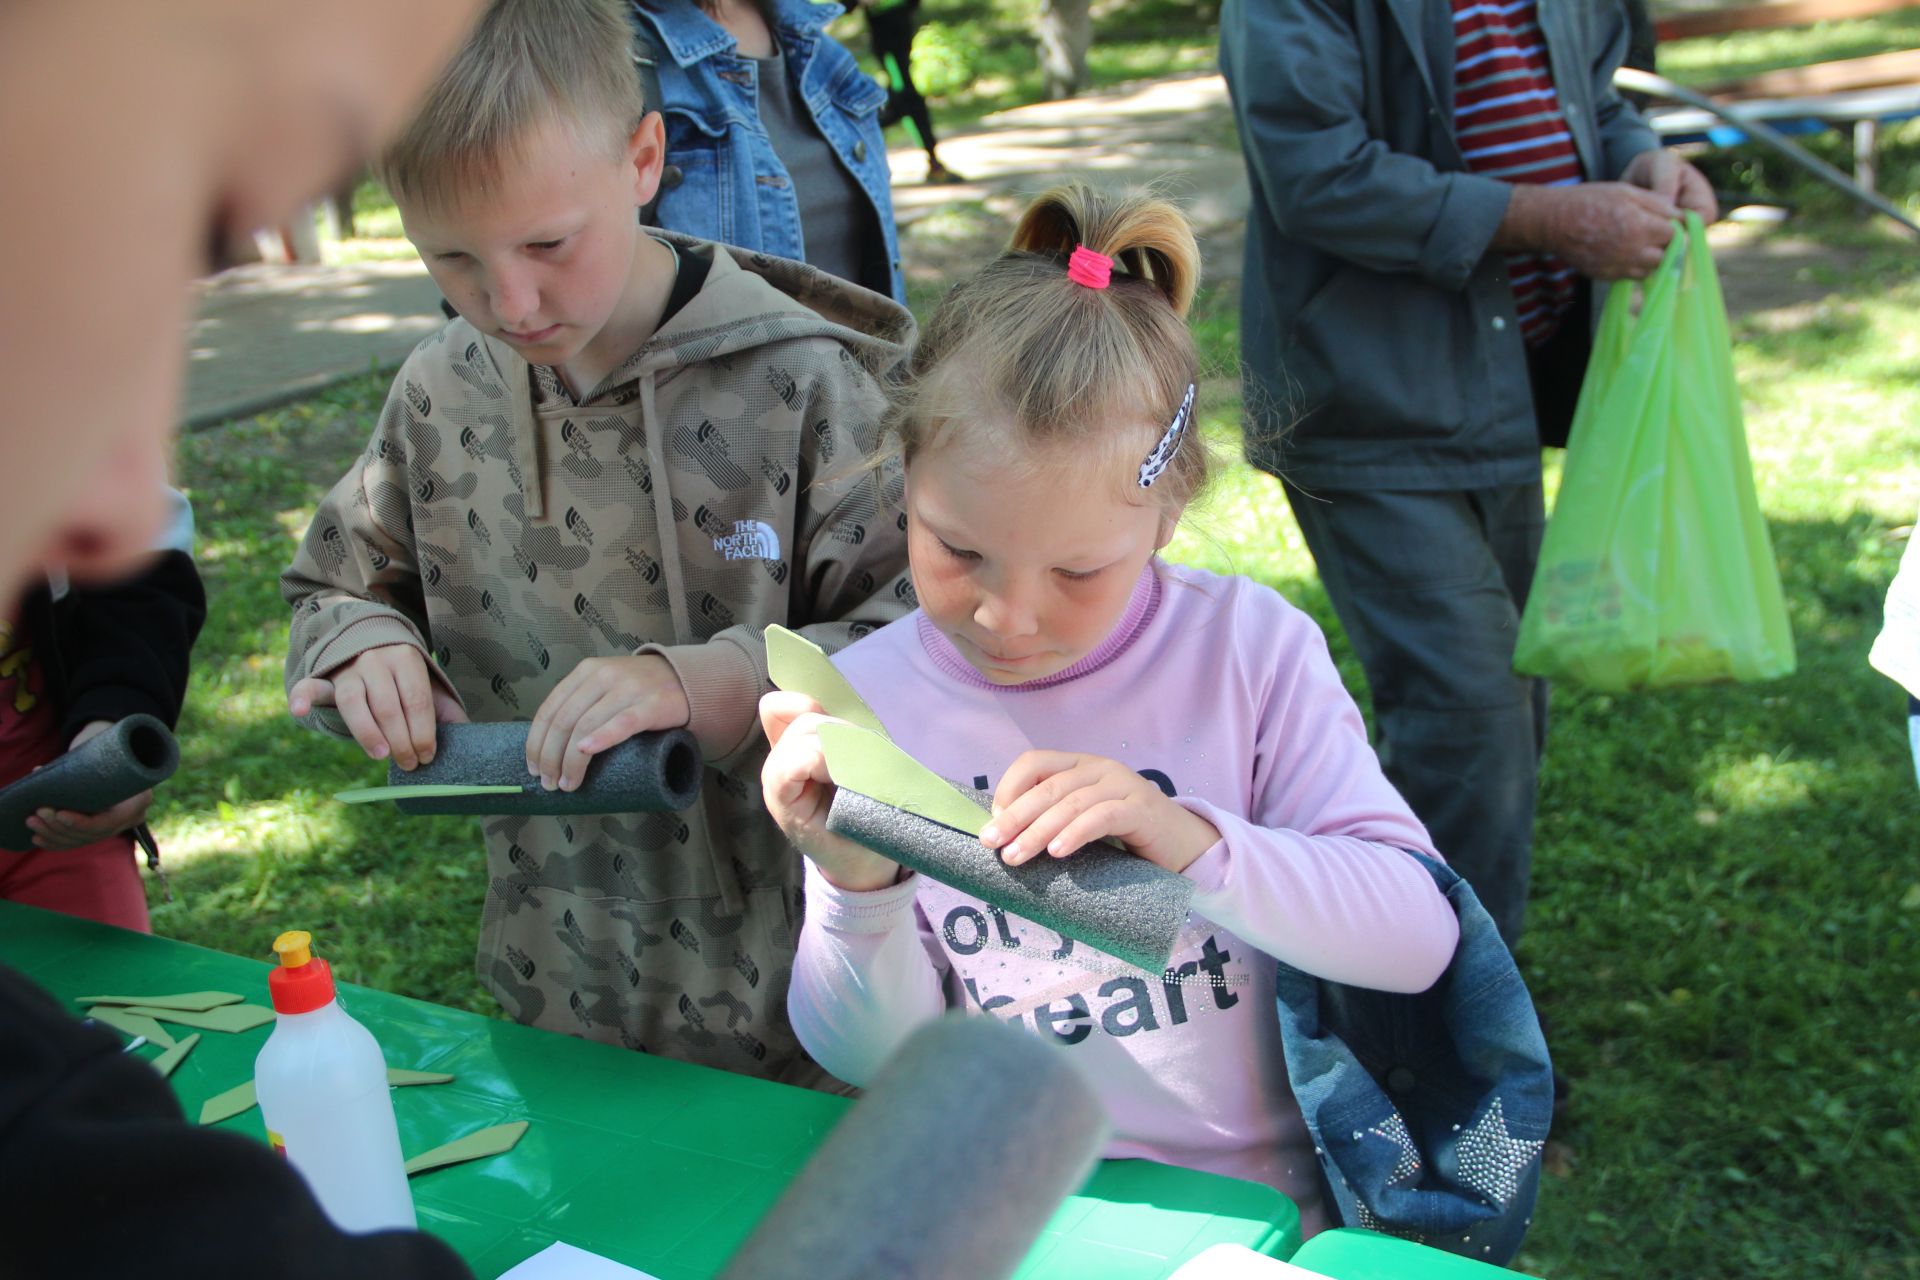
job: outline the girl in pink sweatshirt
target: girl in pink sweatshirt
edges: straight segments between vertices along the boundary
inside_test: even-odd
[[[832,786],[818,739],[819,707],[801,694],[771,693],[760,709],[772,749],[762,775],[767,806],[808,860],[807,909],[788,1005],[798,1038],[828,1071],[861,1084],[915,1027],[953,1008],[976,1009],[1055,1041],[1095,1080],[1114,1127],[1108,1157],[1143,1157],[1270,1183],[1298,1203],[1308,1233],[1322,1224],[1318,1166],[1285,1071],[1275,1007],[1275,959],[1341,983],[1417,993],[1446,969],[1458,935],[1455,914],[1409,851],[1435,854],[1424,829],[1383,775],[1315,624],[1263,585],[1165,564],[1156,557],[1207,478],[1208,458],[1193,419],[1198,360],[1184,317],[1197,285],[1198,249],[1182,213],[1162,200],[1109,198],[1077,185],[1045,194],[1023,216],[1010,251],[947,296],[927,328],[894,414],[906,472],[905,511],[917,611],[843,650],[834,660],[900,745],[938,774],[994,792],[994,817],[981,839],[1009,863],[1066,856],[1103,837],[1195,883],[1192,916],[1166,971],[1150,974],[880,857],[824,830]]]

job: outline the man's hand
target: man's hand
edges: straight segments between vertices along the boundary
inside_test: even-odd
[[[465,723],[467,718],[458,701],[430,677],[425,657],[410,644],[394,644],[371,648],[324,676],[299,680],[289,692],[290,712],[302,718],[319,706],[334,706],[354,739],[372,760],[391,759],[405,772],[434,759],[437,723]]]
[[[979,838],[988,848],[998,848],[1006,865],[1019,865],[1045,852],[1056,858],[1066,857],[1098,839],[1112,837],[1142,858],[1175,873],[1183,872],[1222,837],[1212,824],[1167,797],[1158,786],[1124,764],[1103,757],[1062,751],[1029,750],[1014,760],[997,787],[993,804],[994,816]]]
[[[827,882],[850,892],[868,892],[894,885],[902,872],[899,865],[825,829],[825,822],[834,792],[817,729],[826,719],[819,704],[804,694],[776,690],[763,696],[758,708],[762,725],[771,747],[762,769],[763,801],[788,840],[816,865]]]
[[[547,790],[575,791],[582,783],[589,758],[641,732],[687,725],[691,712],[684,689],[670,664],[657,654],[585,659],[544,699],[533,719],[527,739],[527,768]]]
[[[1557,187],[1515,183],[1507,213],[1492,241],[1492,247],[1506,251],[1530,251],[1557,254],[1581,274],[1598,281],[1644,278],[1658,266],[1682,211],[1670,198],[1628,182],[1599,182]]]
[[[1680,209],[1698,214],[1704,223],[1712,223],[1718,216],[1717,200],[1706,177],[1688,161],[1670,149],[1652,149],[1641,153],[1632,160],[1622,175],[1623,182],[1645,189],[1677,205]]]
[[[95,843],[133,827],[144,821],[153,798],[150,788],[100,813],[91,815],[42,807],[27,818],[25,824],[34,834],[33,844],[43,850],[68,850]],[[92,738],[112,727],[112,721],[97,720],[88,723],[73,737],[68,750],[76,749]]]

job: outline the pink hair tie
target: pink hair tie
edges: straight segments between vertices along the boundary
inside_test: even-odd
[[[1081,245],[1076,247],[1069,259],[1068,277],[1076,283],[1092,289],[1103,289],[1108,287],[1114,262],[1110,257]]]

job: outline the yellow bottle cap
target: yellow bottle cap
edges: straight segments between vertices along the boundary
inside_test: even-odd
[[[311,959],[311,934],[304,930],[285,931],[273,942],[273,949],[284,969],[307,965]]]

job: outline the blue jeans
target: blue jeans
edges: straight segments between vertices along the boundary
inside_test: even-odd
[[[1510,947],[1522,931],[1529,882],[1536,782],[1547,729],[1548,685],[1512,671],[1513,650],[1545,523],[1542,488],[1535,483],[1466,490],[1405,491],[1347,490],[1304,493],[1288,484],[1286,493],[1337,615],[1365,671],[1373,701],[1376,746],[1384,771],[1428,829],[1440,854],[1471,884]]]

